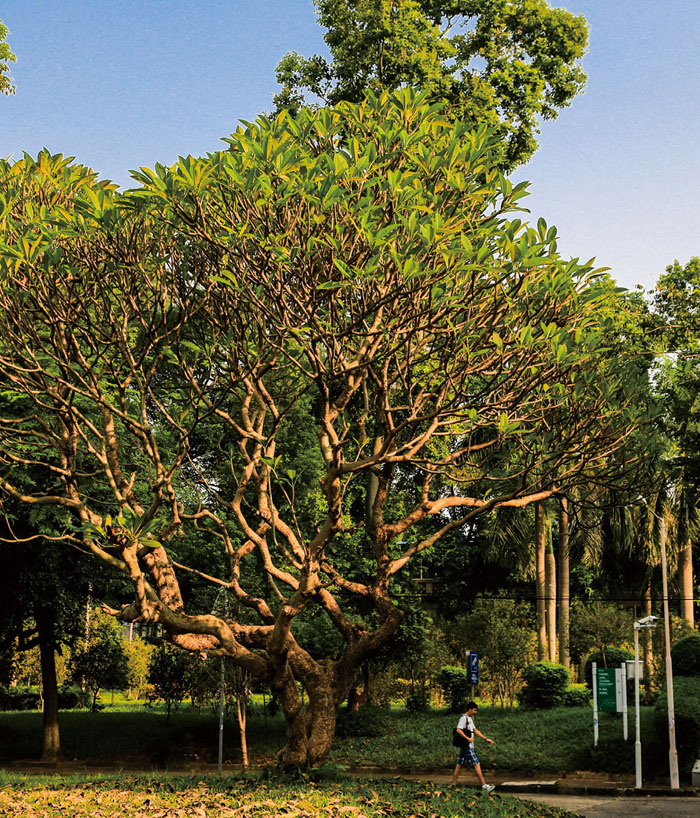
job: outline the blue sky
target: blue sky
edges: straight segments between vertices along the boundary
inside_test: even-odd
[[[43,147],[72,156],[122,185],[129,185],[128,169],[173,161],[181,154],[202,154],[218,148],[239,119],[250,119],[271,106],[275,65],[291,49],[306,55],[326,51],[310,0],[0,0],[0,17],[10,30],[8,41],[19,59],[12,71],[18,94],[0,98],[0,155],[19,157],[24,149],[33,155]],[[595,257],[623,286],[650,288],[668,263],[700,254],[700,12],[700,0],[561,0],[552,3],[585,15],[590,25],[590,47],[583,64],[589,76],[587,88],[555,122],[543,123],[540,151],[516,176],[532,182],[529,206],[535,220],[541,216],[559,228],[561,251],[568,256]]]

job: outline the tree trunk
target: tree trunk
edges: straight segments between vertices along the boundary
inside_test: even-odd
[[[546,594],[545,579],[545,542],[544,507],[542,502],[536,502],[535,507],[535,537],[536,559],[536,587],[537,621],[538,638],[537,643],[537,653],[538,661],[544,661],[547,656],[547,636],[545,598]]]
[[[546,593],[546,614],[548,655],[549,662],[556,662],[557,657],[556,646],[556,637],[557,633],[556,620],[556,563],[553,546],[551,538],[546,547],[546,559],[545,563],[546,577],[545,583]]]
[[[643,665],[643,681],[645,692],[645,697],[648,702],[651,695],[651,682],[653,670],[653,656],[652,633],[650,629],[644,629],[642,635]],[[651,615],[652,611],[651,587],[650,580],[644,588],[642,604],[642,616],[646,617]]]
[[[681,549],[679,555],[679,575],[681,595],[681,618],[685,619],[692,628],[694,628],[694,589],[692,555],[692,541],[689,539]]]
[[[242,756],[242,767],[244,771],[248,769],[249,765],[249,761],[247,744],[246,725],[247,708],[246,703],[246,698],[238,696],[236,699],[237,711],[237,717],[239,728],[240,740]]]
[[[558,589],[559,605],[558,628],[559,655],[558,660],[560,664],[570,669],[570,583],[569,530],[568,502],[566,497],[560,497],[559,516],[558,567]]]
[[[37,615],[37,622],[39,641],[42,683],[43,699],[43,737],[42,760],[47,761],[55,761],[60,755],[60,742],[58,700],[58,693],[53,636],[53,624],[51,612],[46,610],[41,610]]]

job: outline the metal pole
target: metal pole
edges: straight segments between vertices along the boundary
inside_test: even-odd
[[[634,674],[635,688],[635,788],[640,789],[642,785],[642,759],[640,729],[640,690],[639,667],[639,630],[636,622],[634,628],[634,646],[635,668]]]
[[[224,674],[224,657],[221,658],[220,683],[220,695],[219,718],[218,754],[218,775],[222,777],[223,753],[223,742],[224,720],[225,699],[224,690],[224,683],[225,679]]]
[[[665,652],[668,716],[670,787],[675,790],[680,788],[677,750],[676,745],[673,679],[671,653],[671,641],[668,602],[667,568],[666,559],[666,530],[664,518],[659,518],[662,571],[664,618],[665,634]]]
[[[597,663],[593,661],[592,666],[593,703],[594,717],[594,747],[598,745],[599,731],[598,711],[597,690]]]

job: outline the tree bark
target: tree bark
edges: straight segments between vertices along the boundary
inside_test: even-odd
[[[649,700],[651,693],[651,682],[653,670],[653,654],[652,631],[649,629],[644,629],[642,635],[643,665],[643,681],[646,699]],[[642,617],[651,616],[652,610],[651,585],[649,580],[644,589],[642,604]]]
[[[679,575],[681,595],[681,617],[687,621],[691,628],[694,628],[694,588],[692,554],[692,541],[689,539],[681,549],[679,555]]]
[[[563,495],[560,499],[559,512],[558,571],[558,594],[559,600],[558,633],[559,654],[558,659],[560,664],[570,669],[570,572],[568,500]]]
[[[542,502],[536,502],[535,507],[535,537],[536,559],[536,591],[537,613],[537,629],[538,633],[537,648],[538,661],[544,661],[547,656],[547,636],[545,598],[546,594],[545,579],[545,540],[544,507]]]
[[[60,754],[60,734],[59,727],[58,694],[53,636],[53,620],[50,611],[43,609],[37,615],[37,624],[39,640],[43,698],[43,736],[42,761],[56,761]]]
[[[546,554],[545,567],[546,577],[545,581],[546,595],[546,614],[547,634],[548,656],[549,661],[556,662],[557,656],[556,646],[557,644],[557,633],[556,610],[557,604],[556,562],[552,541],[546,543]]]

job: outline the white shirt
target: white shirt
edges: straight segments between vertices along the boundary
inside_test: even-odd
[[[460,719],[458,723],[457,728],[464,731],[468,735],[474,736],[475,725],[472,717],[465,714],[463,714]]]

